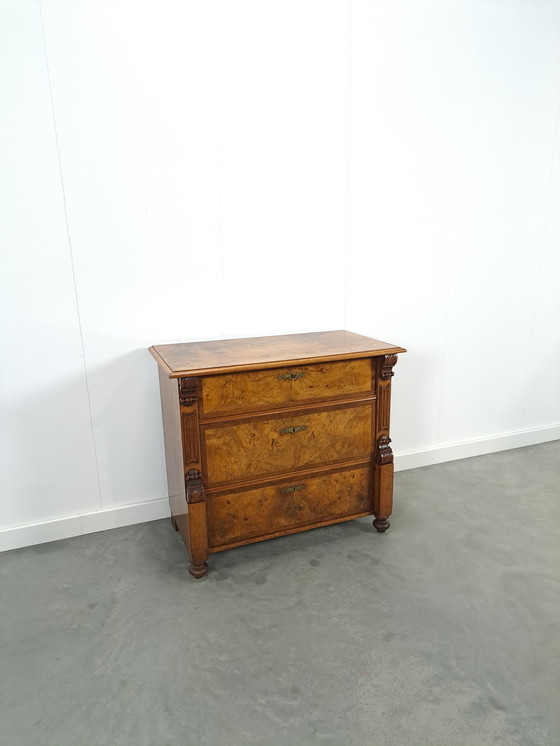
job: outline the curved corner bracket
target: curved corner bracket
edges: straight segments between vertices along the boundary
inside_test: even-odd
[[[204,491],[202,483],[202,475],[198,469],[190,469],[185,476],[185,480],[186,500],[188,504],[196,503],[204,501]]]
[[[179,378],[179,398],[181,406],[191,406],[197,402],[197,378]]]
[[[381,435],[378,440],[377,464],[378,463],[382,465],[392,463],[394,462],[393,452],[389,444],[390,444],[391,440],[388,435]]]
[[[383,356],[381,367],[380,380],[389,380],[394,374],[392,368],[396,365],[397,361],[397,355],[393,354]]]

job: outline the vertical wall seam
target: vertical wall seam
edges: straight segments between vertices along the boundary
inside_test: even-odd
[[[64,182],[54,104],[51,82],[51,77],[48,59],[43,13],[42,1],[38,0],[45,61],[55,140],[61,187],[63,206],[73,285],[76,310],[82,355],[87,400],[95,463],[99,501],[99,510],[103,509],[103,503],[97,449],[93,421],[91,401],[82,325],[75,272],[73,252],[68,219]]]
[[[220,155],[220,145],[218,127],[218,123],[216,120],[216,169],[217,191],[218,228],[219,232],[219,241],[221,257],[222,294],[223,300],[222,338],[227,338],[227,300],[226,302],[227,291],[224,244],[223,235],[222,193],[221,178]]]
[[[351,151],[351,116],[352,84],[352,41],[353,19],[353,0],[349,0],[349,20],[348,43],[348,105],[347,128],[347,149],[346,156],[347,160],[346,175],[345,216],[344,260],[343,325],[343,329],[347,328],[348,277],[349,249],[349,206]]]
[[[455,265],[453,261],[450,261],[447,282],[447,288],[443,328],[442,343],[442,356],[440,372],[441,377],[439,399],[437,413],[436,446],[440,446],[441,434],[441,425],[444,395],[444,389],[447,361],[448,332],[449,322],[449,310],[451,291],[451,282],[454,275],[454,269]]]

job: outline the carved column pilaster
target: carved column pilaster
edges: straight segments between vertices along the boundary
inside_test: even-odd
[[[377,443],[378,449],[376,462],[382,465],[386,464],[393,463],[394,459],[392,450],[390,446],[391,439],[387,435],[383,434],[384,435],[379,436]]]
[[[187,539],[186,543],[190,561],[189,572],[194,578],[202,578],[207,572],[208,542],[206,508],[203,479],[201,440],[199,420],[200,380],[194,377],[179,378],[179,398],[181,417],[182,446],[185,484],[185,497],[187,505]]]
[[[390,445],[391,440],[389,436],[390,411],[391,397],[391,379],[394,375],[393,369],[397,362],[397,355],[386,355],[381,357],[378,363],[377,398],[377,462],[381,464],[393,463],[393,454]]]
[[[181,407],[186,407],[191,406],[197,402],[198,398],[198,382],[196,378],[191,377],[179,378],[179,399]]]
[[[189,505],[195,503],[204,502],[204,490],[202,482],[202,474],[196,469],[190,469],[185,476],[185,486],[186,500]]]
[[[376,386],[377,408],[376,425],[375,458],[376,465],[374,503],[373,510],[375,517],[373,524],[379,533],[383,533],[390,525],[388,519],[392,511],[392,503],[394,459],[392,450],[390,445],[391,441],[389,434],[391,391],[391,380],[394,374],[393,369],[397,362],[397,354],[383,355],[377,361],[377,375]]]
[[[394,371],[391,369],[397,364],[397,355],[391,354],[393,355],[386,355],[381,359],[381,363],[380,380],[388,380],[394,375]]]
[[[179,399],[181,411],[181,423],[182,435],[183,455],[185,474],[190,470],[196,469],[201,473],[200,441],[198,403],[199,399],[199,383],[197,378],[181,378],[179,381]]]

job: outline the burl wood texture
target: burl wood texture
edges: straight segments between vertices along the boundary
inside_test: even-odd
[[[207,573],[209,553],[374,513],[374,527],[380,532],[387,530],[392,509],[393,463],[390,434],[391,385],[393,369],[402,348],[343,331],[162,346],[150,349],[159,366],[168,480],[173,525],[179,530],[190,556],[189,572],[198,579]]]
[[[365,404],[353,405],[343,405],[338,408],[319,411],[307,411],[297,414],[257,417],[230,423],[202,426],[202,439],[208,486],[248,480],[269,475],[280,474],[311,466],[368,458],[372,454],[374,400]],[[281,432],[293,428],[296,432]]]
[[[208,498],[207,503],[209,548],[213,549],[256,537],[266,538],[270,535],[300,526],[334,521],[342,517],[371,512],[372,500],[371,469],[367,467],[301,480],[293,479],[267,487],[235,493],[228,493]]]
[[[356,395],[372,393],[372,380],[371,363],[369,359],[352,360],[311,365],[306,365],[211,376],[202,379],[202,416],[213,416],[270,409],[291,404],[299,404],[317,401],[324,401]]]
[[[383,354],[404,352],[404,349],[391,344],[343,330],[335,331],[243,339],[161,345],[151,347],[150,352],[170,377],[193,376],[271,367],[283,367],[293,364],[314,363],[339,359],[365,358]]]

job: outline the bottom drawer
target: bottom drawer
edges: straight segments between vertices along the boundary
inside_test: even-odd
[[[207,510],[208,540],[210,549],[252,541],[298,530],[318,524],[325,524],[360,514],[371,513],[373,492],[372,468],[363,467],[307,478],[297,476],[269,486],[208,496],[206,504]]]

